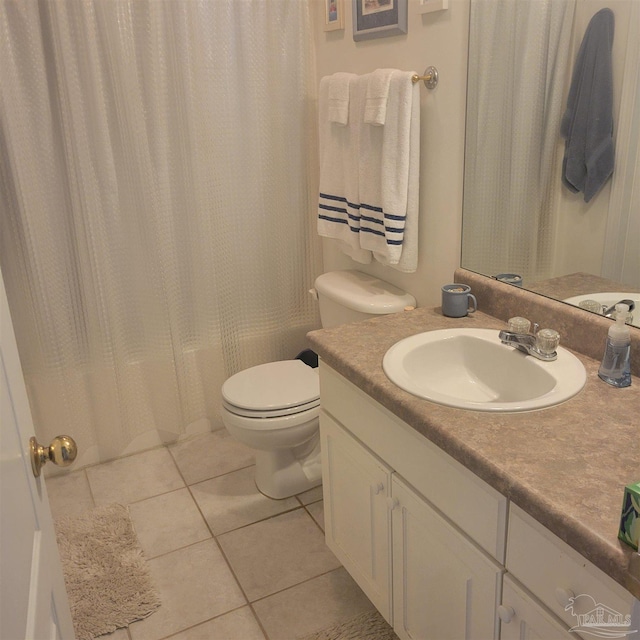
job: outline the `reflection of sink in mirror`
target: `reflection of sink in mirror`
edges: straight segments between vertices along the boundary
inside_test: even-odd
[[[412,394],[442,405],[478,411],[509,412],[536,410],[552,406],[568,400],[582,389],[586,380],[586,371],[579,359],[565,349],[559,346],[557,361],[544,362],[502,343],[498,337],[498,330],[480,329],[447,329],[422,333],[399,341],[388,350],[383,359],[383,371],[393,383]]]
[[[608,308],[614,305],[624,299],[633,300],[635,304],[635,308],[632,313],[633,317],[632,326],[640,327],[640,293],[616,292],[600,292],[571,297],[562,301],[578,307],[584,300],[593,300],[601,304],[604,308]]]

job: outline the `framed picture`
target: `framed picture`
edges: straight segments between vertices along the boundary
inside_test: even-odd
[[[330,31],[344,29],[344,0],[323,0],[324,3],[325,19],[324,31]]]
[[[355,41],[377,38],[407,33],[407,0],[353,0],[353,37]]]

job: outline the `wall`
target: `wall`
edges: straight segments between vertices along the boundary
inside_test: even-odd
[[[354,43],[352,27],[351,0],[344,0],[345,14],[345,30],[324,32],[324,0],[313,0],[317,79],[341,71],[363,74],[379,68],[395,68],[422,73],[426,67],[433,65],[439,70],[439,84],[435,90],[429,90],[421,83],[421,172],[420,185],[419,258],[418,270],[413,274],[406,274],[373,262],[369,265],[359,265],[332,246],[332,241],[323,239],[324,270],[356,268],[386,280],[410,292],[417,298],[419,306],[440,304],[440,286],[451,281],[455,269],[460,265],[467,57],[469,0],[449,0],[448,10],[419,14],[419,0],[408,0],[408,34]]]

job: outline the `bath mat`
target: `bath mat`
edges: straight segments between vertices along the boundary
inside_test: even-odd
[[[390,626],[376,610],[359,615],[345,622],[306,636],[302,640],[399,640],[398,637]]]
[[[113,504],[94,509],[77,517],[66,516],[55,520],[56,533],[71,610],[77,640],[91,640],[96,637],[116,630],[148,616],[161,605],[151,581],[148,568],[126,508],[120,505]]]

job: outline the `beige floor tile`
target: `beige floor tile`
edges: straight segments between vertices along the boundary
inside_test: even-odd
[[[323,501],[319,501],[309,505],[306,508],[312,517],[318,524],[323,532],[325,529],[324,522],[324,518]]]
[[[265,496],[258,491],[254,481],[255,467],[251,466],[198,484],[191,485],[190,489],[208,524],[215,536],[264,519],[299,507],[299,503],[294,497],[283,500],[274,500]]]
[[[373,605],[343,567],[328,573],[254,603],[253,607],[269,638],[273,640],[281,640],[297,638],[348,620],[362,613],[373,610]]]
[[[154,496],[184,487],[184,483],[169,452],[164,448],[159,448],[88,468],[86,472],[96,505],[103,505],[113,503],[128,504]]]
[[[178,632],[245,605],[245,600],[219,549],[213,540],[208,540],[148,561],[152,577],[160,596],[162,606],[146,619],[132,624],[129,629],[133,640],[156,640]]]
[[[247,596],[251,602],[341,566],[331,551],[326,547],[322,533],[305,510],[301,508],[220,536],[218,540],[234,572]]]
[[[253,450],[232,438],[225,429],[202,435],[171,445],[169,449],[175,460],[185,480],[188,485],[225,474],[251,465],[255,463],[255,458]]]
[[[266,640],[251,610],[247,606],[239,609],[172,636],[167,640]]]
[[[135,503],[129,506],[129,511],[139,540],[146,557],[152,558],[210,538],[211,534],[187,488],[178,490]]]
[[[307,505],[319,501],[323,499],[323,493],[322,484],[297,496],[300,501],[303,505]]]
[[[65,515],[72,516],[77,516],[95,506],[85,471],[82,470],[46,478],[45,483],[53,517],[57,518]]]

